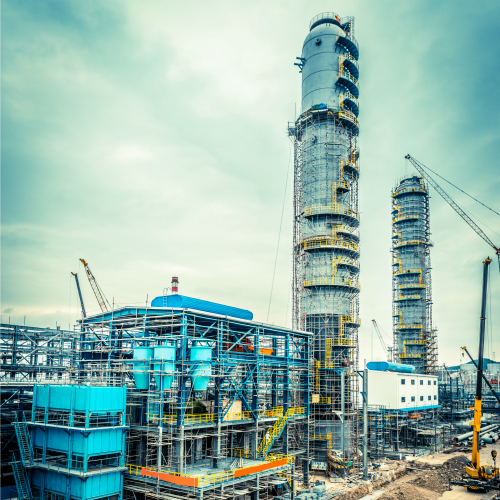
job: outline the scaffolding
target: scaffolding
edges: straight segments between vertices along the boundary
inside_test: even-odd
[[[335,13],[327,12],[315,17],[311,22],[309,35],[304,45],[303,56],[298,64],[303,74],[303,112],[295,122],[288,125],[288,134],[293,143],[294,154],[293,297],[293,324],[295,328],[312,332],[314,336],[311,365],[311,458],[316,462],[322,463],[335,473],[345,465],[333,466],[336,461],[356,464],[358,459],[358,357],[360,244],[358,202],[359,159],[358,140],[359,89],[358,48],[354,35],[354,17],[340,19]],[[336,83],[331,90],[324,91],[312,82],[311,75],[317,67],[308,65],[308,58],[315,56],[316,52]],[[321,37],[337,33],[333,49],[321,47]],[[307,44],[314,36],[318,37],[313,45]]]
[[[392,192],[392,215],[393,233],[392,237],[393,315],[394,362],[414,365],[418,373],[437,374],[437,332],[432,322],[432,291],[430,249],[432,245],[430,238],[430,217],[428,188],[423,178],[415,175],[410,175],[399,180]]]

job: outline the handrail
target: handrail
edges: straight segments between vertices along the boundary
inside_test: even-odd
[[[323,285],[342,286],[346,286],[358,289],[362,288],[361,287],[360,283],[356,281],[350,279],[346,279],[342,277],[332,277],[324,277],[314,278],[310,280],[304,280],[304,286],[318,286]]]
[[[392,273],[396,275],[415,274],[421,274],[423,270],[419,269],[406,269],[408,270],[399,271],[395,271]]]
[[[348,111],[343,110],[339,110],[338,113],[339,117],[348,119],[358,126],[358,121],[355,115],[352,113]]]
[[[410,283],[406,284],[402,284],[397,287],[400,289],[419,288],[426,288],[426,285],[422,283]]]
[[[306,206],[304,209],[304,216],[326,213],[330,213],[346,215],[353,217],[359,221],[360,219],[359,214],[354,210],[344,205],[336,204],[313,204],[315,205]]]
[[[397,330],[402,329],[422,329],[423,327],[423,325],[419,324],[407,324],[409,325],[399,324],[401,325],[396,325],[395,327]]]
[[[351,75],[348,71],[343,69],[339,69],[338,73],[338,77],[341,77],[346,78],[356,85],[357,85],[358,81],[356,78]]]
[[[424,193],[428,194],[428,190],[422,187],[418,187],[420,188],[405,188],[399,189],[395,191],[392,193],[392,197],[398,196],[398,195],[407,193],[412,192],[417,192]]]
[[[326,246],[327,247],[334,247],[343,248],[354,251],[359,253],[359,244],[352,242],[348,242],[341,239],[328,236],[317,236],[308,238],[302,242],[304,249],[308,249]]]
[[[424,241],[416,240],[407,240],[409,241],[397,242],[393,243],[393,248],[410,245],[418,245],[425,244],[425,242]]]
[[[407,220],[418,219],[419,217],[418,213],[413,215],[408,215],[400,216],[395,218],[394,217],[392,222],[395,223],[405,220]]]

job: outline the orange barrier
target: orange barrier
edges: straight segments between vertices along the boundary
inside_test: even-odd
[[[250,467],[239,469],[234,472],[234,478],[241,477],[259,472],[273,468],[286,465],[288,460],[286,459],[279,460],[272,462],[262,464]]]
[[[153,471],[142,467],[141,474],[143,476],[150,476],[155,477],[164,481],[175,484],[186,486],[197,487],[198,485],[198,477],[192,477],[181,475],[178,476],[160,472]]]

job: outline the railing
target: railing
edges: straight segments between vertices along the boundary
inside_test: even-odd
[[[213,413],[206,414],[184,415],[184,424],[187,425],[210,423],[215,422],[217,415]],[[254,412],[257,416],[257,418],[269,418],[282,416],[283,412],[283,407],[276,407],[269,410],[261,410]],[[234,412],[227,415],[224,419],[224,421],[232,421],[253,419],[253,413],[250,411],[243,411],[241,412]],[[175,424],[177,420],[177,416],[172,414],[163,414],[163,423]],[[147,422],[155,423],[159,422],[158,413],[146,413]]]
[[[415,274],[421,274],[423,270],[419,269],[408,269],[406,270],[396,271],[392,272],[396,275]]]
[[[410,354],[400,353],[399,356],[399,358],[421,358],[421,354]]]
[[[426,242],[418,240],[410,240],[408,241],[393,243],[393,248],[410,245],[417,245],[426,244]]]
[[[343,110],[339,110],[338,115],[340,118],[344,118],[352,122],[358,126],[358,121],[355,115],[352,113],[348,111]]]
[[[405,188],[396,190],[392,195],[394,197],[399,195],[402,194],[413,192],[423,193],[428,194],[428,190],[422,187],[418,188]]]
[[[350,74],[347,70],[341,69],[340,69],[338,73],[338,77],[341,78],[339,77],[345,78],[352,82],[353,84],[357,85],[358,81],[357,79]]]
[[[409,283],[407,284],[403,284],[398,286],[399,289],[403,289],[420,288],[426,288],[426,285],[421,283]]]
[[[358,268],[359,270],[360,266],[359,262],[355,259],[347,257],[336,257],[334,260],[334,266],[343,265],[347,265]]]
[[[399,324],[401,325],[396,325],[396,327],[394,327],[398,330],[409,329],[421,329],[424,327],[420,324],[409,324],[405,325],[403,324]]]
[[[344,167],[350,167],[354,169],[359,172],[359,168],[357,164],[356,165],[356,160],[353,158],[349,158],[351,159],[341,159],[339,162],[339,167],[343,168]]]
[[[402,296],[404,295],[400,295],[394,299],[396,300],[394,301],[405,300],[414,300],[421,299],[421,296],[419,295],[410,295]]]
[[[331,214],[347,215],[353,217],[359,221],[360,219],[359,214],[354,210],[349,207],[339,204],[313,204],[315,205],[306,206],[304,209],[304,215],[306,216],[326,213]]]
[[[403,341],[404,346],[405,345],[426,345],[427,343],[427,341],[423,340],[407,340]]]
[[[306,287],[315,286],[343,286],[357,289],[358,291],[361,288],[360,283],[352,280],[339,277],[322,277],[318,278],[312,278],[314,279],[304,281],[303,285]]]
[[[251,450],[247,449],[237,448],[233,448],[232,453],[233,453],[232,456],[234,457],[251,458]]]
[[[393,219],[393,223],[396,223],[401,221],[418,219],[420,215],[416,214],[414,215],[409,215],[401,216],[394,218]]]
[[[337,238],[326,236],[321,236],[319,237],[315,237],[309,238],[303,241],[303,246],[305,250],[310,249],[321,247],[331,247],[342,248],[354,251],[359,253],[359,244],[352,242],[348,242]]]
[[[352,235],[359,238],[359,232],[357,229],[350,226],[345,225],[341,224],[343,225],[336,225],[332,227],[332,231],[335,233],[343,233]]]

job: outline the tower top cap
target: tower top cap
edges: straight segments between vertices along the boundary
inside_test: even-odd
[[[332,12],[325,12],[320,14],[319,14],[312,19],[309,27],[310,31],[319,25],[327,23],[334,24],[340,27],[341,25],[341,18],[336,13]]]

